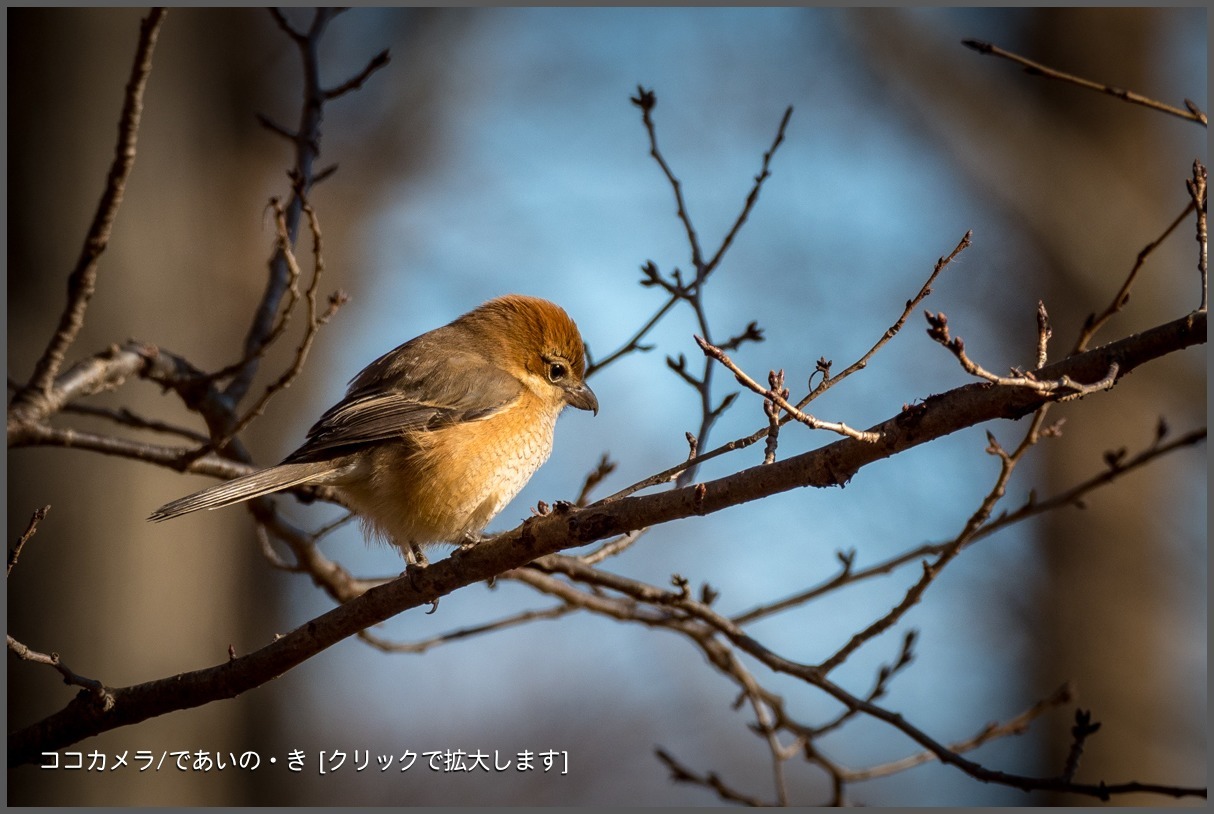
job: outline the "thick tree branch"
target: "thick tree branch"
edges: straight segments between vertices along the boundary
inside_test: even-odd
[[[967,427],[998,418],[1020,418],[1050,401],[1050,396],[1033,389],[977,383],[934,396],[871,429],[882,434],[877,444],[844,438],[825,447],[774,463],[758,466],[711,481],[656,494],[602,501],[580,510],[564,503],[545,516],[531,518],[518,528],[389,583],[375,587],[250,654],[212,667],[134,686],[112,689],[113,706],[103,710],[87,695],[78,696],[61,711],[9,736],[9,765],[35,761],[42,751],[59,749],[87,737],[173,711],[233,697],[274,678],[343,639],[406,610],[430,603],[444,594],[523,565],[543,555],[672,520],[709,513],[799,487],[842,485],[868,464]],[[1056,363],[1040,371],[1043,377],[1058,378],[1064,375],[1081,382],[1100,379],[1115,361],[1121,378],[1151,360],[1206,341],[1206,314],[1200,312]]]

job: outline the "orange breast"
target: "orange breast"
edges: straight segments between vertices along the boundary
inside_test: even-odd
[[[527,393],[516,405],[486,419],[453,425],[440,430],[416,435],[414,444],[385,444],[372,451],[371,475],[342,487],[343,493],[371,528],[402,548],[410,543],[453,542],[480,531],[514,498],[551,452],[554,427],[560,404],[554,409]]]

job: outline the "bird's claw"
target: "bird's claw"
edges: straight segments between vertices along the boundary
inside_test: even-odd
[[[491,540],[500,535],[497,534],[490,534],[482,532],[470,532],[464,534],[457,544],[460,551],[464,551],[483,543]]]
[[[414,566],[422,570],[429,565],[428,559],[418,544],[414,543],[409,543],[404,551],[407,566]]]
[[[428,564],[419,564],[412,562],[408,562],[401,576],[407,577],[413,590],[420,593],[423,589],[418,584],[417,577],[425,572]],[[439,599],[437,597],[430,602],[431,608],[427,611],[427,615],[434,613],[437,609],[439,604]]]
[[[428,559],[418,544],[410,543],[403,549],[406,561],[406,566],[402,576],[408,577],[412,588],[420,593],[421,589],[417,582],[417,577],[425,571],[429,565]],[[440,599],[436,598],[430,602],[431,607],[427,614],[432,614],[437,610]]]

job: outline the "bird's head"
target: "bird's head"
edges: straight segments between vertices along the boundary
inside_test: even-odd
[[[489,301],[462,317],[494,345],[493,354],[511,374],[558,409],[565,404],[598,413],[597,397],[585,382],[585,346],[577,326],[562,308],[544,299],[520,295],[507,295]]]

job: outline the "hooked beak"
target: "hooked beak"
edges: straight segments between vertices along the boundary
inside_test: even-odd
[[[584,382],[564,389],[564,397],[568,404],[579,409],[592,411],[596,416],[598,409],[598,402],[597,398],[591,389]]]

